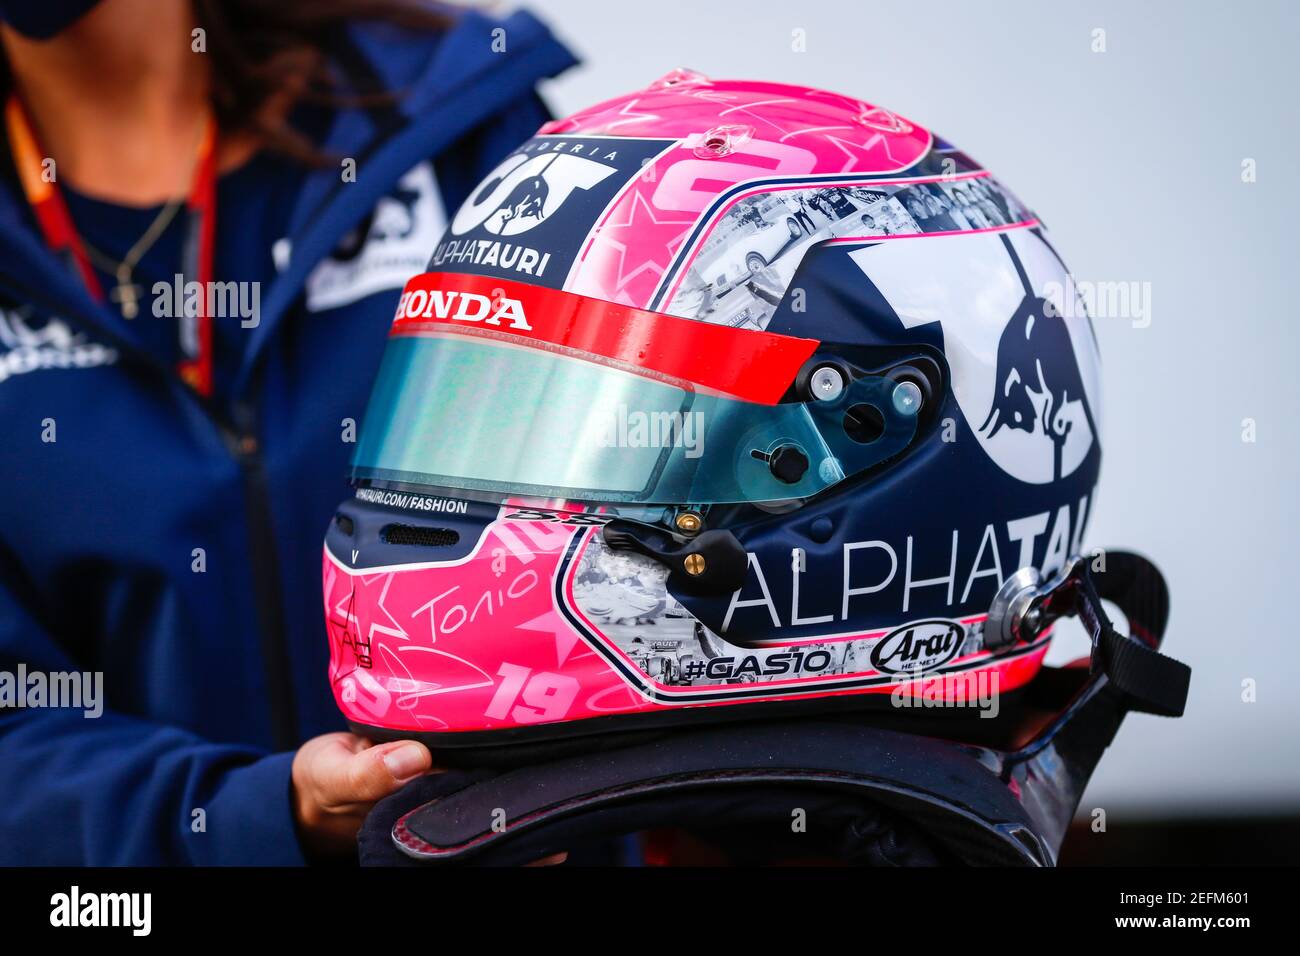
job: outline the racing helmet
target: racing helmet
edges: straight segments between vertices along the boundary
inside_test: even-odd
[[[567,741],[591,748],[599,735],[838,710],[933,716],[915,704],[1012,700],[1039,674],[1058,616],[1085,608],[1094,660],[1141,710],[1181,712],[1187,677],[1141,637],[1115,637],[1088,579],[1106,560],[1083,545],[1101,462],[1102,402],[1097,337],[1070,275],[1035,213],[970,156],[911,120],[856,98],[787,84],[714,80],[680,69],[644,88],[547,124],[500,163],[454,214],[426,269],[403,289],[351,465],[352,497],[341,505],[327,532],[322,566],[332,689],[352,728],[374,739],[419,738],[443,754],[474,754]]]

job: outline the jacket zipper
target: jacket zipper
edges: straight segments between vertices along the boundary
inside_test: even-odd
[[[256,413],[252,403],[240,402],[235,405],[235,420],[232,424],[214,418],[231,453],[240,467],[244,486],[245,514],[250,546],[250,564],[261,654],[275,747],[279,751],[297,749],[299,734],[285,615],[281,592],[277,545],[273,528],[269,484],[256,428]]]
[[[234,420],[228,419],[214,403],[207,401],[186,386],[178,385],[190,400],[194,401],[220,434],[227,449],[241,469],[246,520],[250,546],[250,561],[260,649],[274,745],[277,750],[295,750],[300,742],[284,609],[280,590],[279,563],[272,524],[269,486],[256,428],[256,408],[249,400],[236,403]],[[174,383],[179,383],[170,369],[111,332],[105,335],[138,365]],[[11,287],[22,299],[42,306],[53,315],[67,312],[44,292],[15,281]]]

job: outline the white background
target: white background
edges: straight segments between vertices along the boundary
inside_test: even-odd
[[[1174,604],[1168,650],[1195,668],[1187,716],[1177,721],[1130,715],[1081,805],[1134,816],[1300,811],[1300,636],[1296,632],[1296,539],[1300,524],[1297,360],[1300,354],[1295,285],[1300,273],[1294,227],[1300,219],[1300,107],[1300,4],[1284,2],[1030,2],[1026,0],[799,0],[656,0],[648,5],[594,0],[535,0],[531,5],[586,62],[543,90],[560,115],[642,86],[678,65],[716,77],[764,79],[828,88],[888,107],[944,136],[987,166],[1040,215],[1078,280],[1150,282],[1150,327],[1115,318],[1098,322],[1105,385],[1102,483],[1088,543],[1136,548],[1155,558],[1171,581]],[[1256,159],[1258,182],[1241,182],[1241,162]],[[1257,703],[1242,702],[1242,681],[1257,681]],[[1095,28],[1105,28],[1107,52],[1091,52]],[[1256,421],[1257,442],[1241,441],[1245,418]],[[806,53],[791,51],[795,29],[806,30]]]

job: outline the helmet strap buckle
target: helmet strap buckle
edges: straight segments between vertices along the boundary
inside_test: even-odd
[[[1092,641],[1090,665],[1093,674],[1101,673],[1125,700],[1128,709],[1165,716],[1182,716],[1190,682],[1190,667],[1158,652],[1154,644],[1116,630],[1104,608],[1098,584],[1102,575],[1124,573],[1122,580],[1105,579],[1107,594],[1123,605],[1120,595],[1156,607],[1161,618],[1167,613],[1167,593],[1158,571],[1145,560],[1125,561],[1122,569],[1093,571],[1087,558],[1075,554],[1055,577],[1044,584],[1036,568],[1022,568],[1006,580],[994,598],[985,625],[986,645],[995,648],[1008,647],[1020,642],[1031,642],[1062,617],[1078,617]]]

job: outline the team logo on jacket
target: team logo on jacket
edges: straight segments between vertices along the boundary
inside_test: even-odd
[[[88,340],[84,333],[76,332],[62,319],[48,318],[40,323],[33,322],[30,308],[25,306],[14,310],[0,308],[0,383],[14,376],[47,369],[82,369],[114,364],[118,358],[118,352],[109,346]]]
[[[873,646],[870,657],[873,666],[878,672],[894,674],[916,674],[930,671],[945,664],[957,655],[964,642],[965,630],[960,622],[944,619],[935,619],[909,623],[885,635]]]
[[[402,286],[411,275],[422,271],[430,249],[445,226],[445,216],[431,162],[424,161],[409,170],[375,206],[362,222],[342,238],[329,257],[318,264],[307,277],[305,288],[307,308],[312,311],[341,307],[377,292]]]
[[[620,137],[558,136],[548,135],[528,140],[494,169],[459,208],[428,266],[430,271],[463,271],[509,278],[527,277],[527,281],[559,289],[586,236],[602,212],[643,164],[670,146],[674,141]]]

